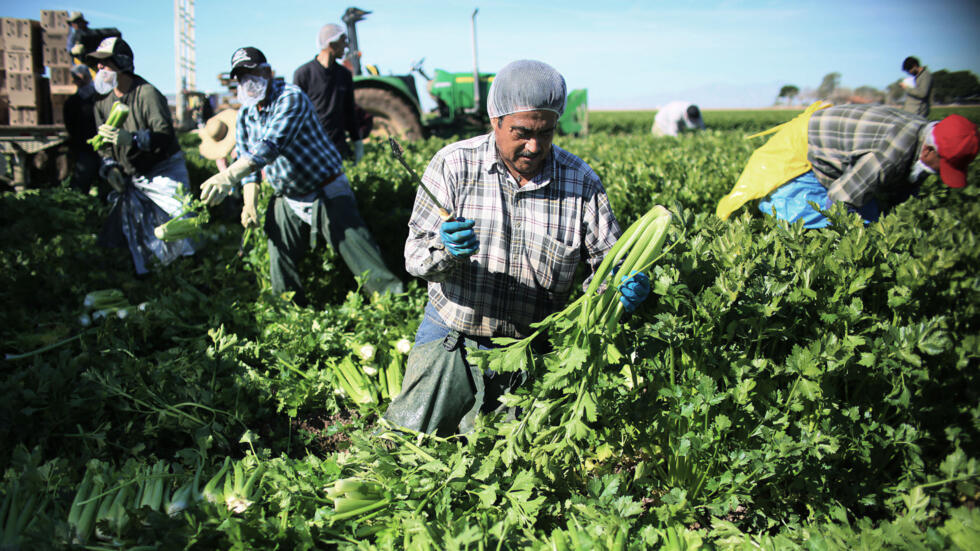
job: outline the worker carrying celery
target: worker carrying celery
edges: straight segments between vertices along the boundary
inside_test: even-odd
[[[262,52],[252,46],[236,49],[231,58],[231,76],[238,80],[238,99],[242,105],[236,122],[236,144],[238,159],[225,170],[207,180],[201,187],[201,199],[211,205],[219,204],[237,185],[242,184],[244,203],[241,220],[245,227],[258,224],[257,199],[261,171],[276,194],[267,207],[264,228],[268,238],[272,288],[275,292],[293,291],[295,304],[305,305],[307,301],[303,291],[298,264],[303,255],[316,245],[318,235],[326,237],[354,275],[368,274],[364,284],[368,292],[402,293],[402,283],[384,264],[379,248],[360,215],[339,154],[321,126],[311,101],[299,87],[272,78],[271,68]]]
[[[103,159],[99,174],[113,187],[108,199],[112,205],[109,217],[99,237],[100,246],[129,248],[137,274],[148,274],[150,261],[155,256],[162,264],[168,264],[177,258],[194,254],[194,245],[187,239],[164,243],[154,235],[154,228],[182,212],[182,196],[189,191],[189,177],[183,153],[178,144],[169,107],[165,98],[156,88],[134,72],[134,55],[132,49],[121,37],[108,37],[87,57],[99,68],[93,82],[96,92],[105,95],[93,106],[98,134],[90,141]]]
[[[570,295],[577,266],[583,261],[593,273],[621,233],[600,179],[582,159],[552,144],[557,121],[565,108],[566,88],[563,76],[541,61],[523,60],[510,63],[498,72],[491,86],[487,103],[492,128],[488,134],[450,144],[436,154],[421,177],[426,189],[420,188],[410,220],[405,252],[407,272],[428,281],[428,300],[407,365],[401,393],[393,400],[384,417],[392,424],[417,431],[447,435],[471,431],[478,413],[498,410],[500,397],[521,383],[522,374],[482,373],[466,361],[467,348],[492,348],[491,337],[527,337],[530,325],[563,308]],[[621,300],[631,311],[649,295],[649,279],[643,273],[621,275]]]

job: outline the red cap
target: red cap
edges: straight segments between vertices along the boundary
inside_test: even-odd
[[[960,115],[952,114],[936,124],[932,132],[940,159],[940,177],[945,184],[952,188],[963,188],[966,184],[966,171],[969,164],[978,155],[978,135],[976,125]]]

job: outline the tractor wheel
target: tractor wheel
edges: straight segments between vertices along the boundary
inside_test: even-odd
[[[373,129],[369,138],[378,138],[385,139],[390,136],[410,141],[423,138],[422,126],[411,106],[396,94],[388,90],[376,88],[361,88],[355,90],[355,103],[373,116]]]

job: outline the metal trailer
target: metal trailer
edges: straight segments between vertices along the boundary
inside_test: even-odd
[[[8,185],[18,191],[31,187],[31,172],[40,170],[47,172],[53,168],[57,170],[59,179],[64,178],[68,169],[66,152],[59,150],[59,146],[67,142],[68,135],[64,125],[49,125],[21,126],[0,125],[0,152],[8,158],[7,162],[0,163],[0,178]]]

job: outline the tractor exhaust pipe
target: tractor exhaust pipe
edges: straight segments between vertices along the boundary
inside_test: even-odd
[[[481,104],[480,81],[478,68],[477,51],[476,26],[476,17],[478,12],[478,8],[475,8],[472,14],[471,21],[471,32],[473,55],[473,76],[474,80],[473,84],[474,88],[474,112],[480,113],[481,109]]]
[[[361,52],[359,51],[356,30],[356,23],[364,19],[366,15],[372,13],[355,7],[348,7],[341,19],[346,24],[348,41],[348,52],[345,58],[353,75],[358,76],[362,74],[360,59]]]

